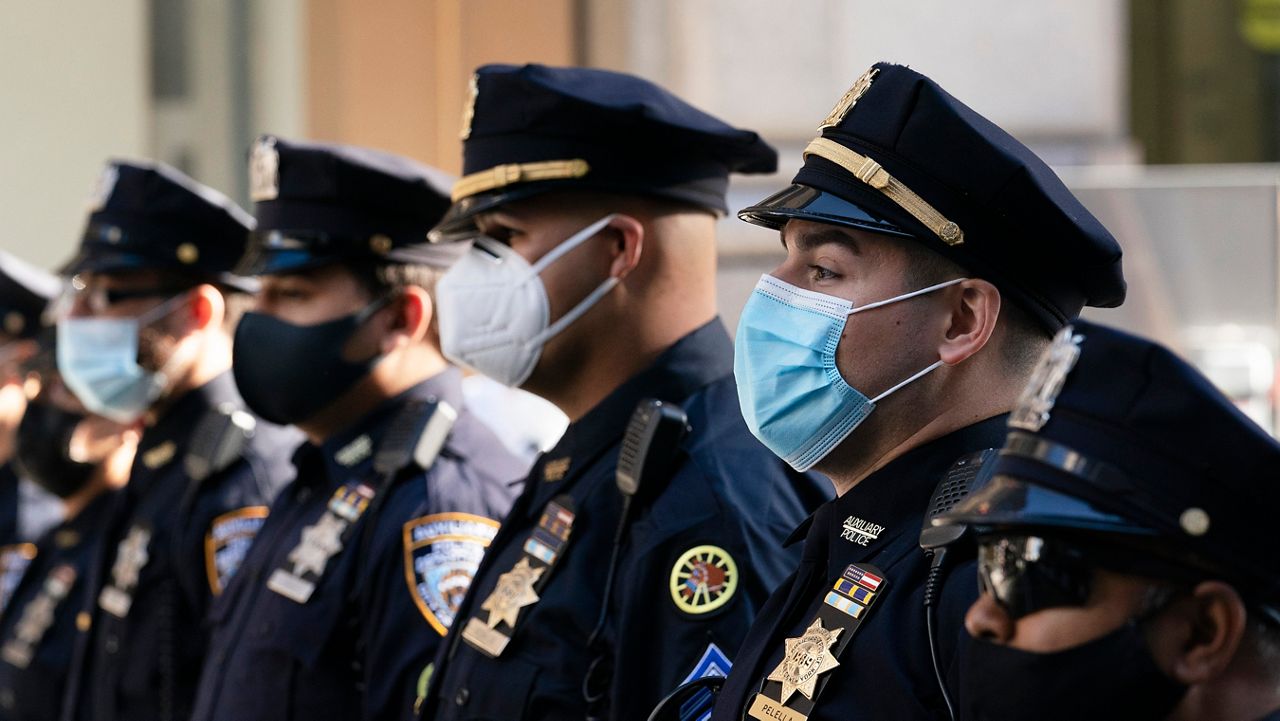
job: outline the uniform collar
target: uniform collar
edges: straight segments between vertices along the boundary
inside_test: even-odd
[[[904,534],[918,535],[924,513],[934,490],[952,464],[964,455],[989,448],[999,448],[1003,443],[1006,430],[1007,413],[962,428],[909,451],[867,477],[843,495],[826,503],[800,525],[785,542],[789,546],[804,536],[803,559],[816,561],[827,560],[838,566],[867,559]]]
[[[209,410],[229,404],[239,408],[242,404],[229,369],[201,386],[186,392],[164,411],[144,432],[138,448],[128,489],[131,494],[144,493],[149,487],[149,483],[155,472],[183,459],[194,430]],[[136,472],[140,467],[144,473]]]
[[[721,321],[718,317],[683,337],[659,356],[652,365],[626,381],[575,423],[570,424],[558,444],[539,458],[531,473],[530,486],[541,500],[562,491],[601,454],[619,441],[637,404],[648,397],[678,404],[700,389],[733,372],[733,345]],[[535,501],[529,509],[530,513],[540,513],[542,504]]]
[[[318,447],[309,442],[303,443],[295,453],[294,462],[299,468],[322,458],[326,479],[344,479],[363,472],[370,465],[375,452],[391,423],[404,405],[415,400],[428,400],[443,401],[460,412],[463,401],[460,371],[452,366],[381,404],[372,411],[347,428],[328,439]],[[299,472],[298,478],[305,482],[318,478],[317,474]]]

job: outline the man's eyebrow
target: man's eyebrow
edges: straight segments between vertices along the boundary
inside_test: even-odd
[[[785,248],[792,243],[799,251],[810,251],[827,244],[839,244],[856,254],[861,254],[861,249],[855,238],[850,234],[832,226],[822,226],[818,229],[810,231],[784,232],[780,234],[782,243]]]

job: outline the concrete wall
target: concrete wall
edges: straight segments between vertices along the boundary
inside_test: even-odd
[[[140,155],[146,152],[149,124],[146,17],[144,0],[65,0],[57,2],[31,2],[27,0],[0,0],[0,155],[0,246],[46,268],[67,259],[82,227],[84,203],[103,160],[110,155]]]

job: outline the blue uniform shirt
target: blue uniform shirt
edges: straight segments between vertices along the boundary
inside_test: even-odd
[[[36,555],[13,595],[10,608],[0,618],[0,717],[8,721],[46,721],[57,718],[63,698],[76,635],[75,621],[86,586],[85,577],[96,552],[112,501],[113,492],[105,492],[96,497],[73,518],[54,526],[36,544]]]
[[[791,471],[753,438],[741,418],[732,373],[732,344],[718,319],[689,334],[570,427],[559,444],[537,462],[523,493],[485,559],[436,665],[422,719],[584,719],[588,713],[582,683],[594,662],[601,706],[590,710],[615,719],[645,719],[655,703],[689,677],[725,672],[759,607],[796,561],[779,546],[790,529],[831,494],[827,480]],[[605,582],[623,501],[614,480],[620,444],[634,408],[647,397],[678,404],[687,412],[692,431],[682,444],[682,454],[661,492],[639,510],[624,539],[612,593],[605,599]],[[569,536],[534,603],[520,606],[509,645],[494,659],[463,638],[464,625],[508,632],[512,624],[495,619],[505,609],[493,603],[527,562],[527,546],[545,558],[556,537]],[[595,648],[588,648],[588,640],[606,603],[609,620]],[[557,512],[548,502],[566,496],[569,507]]]
[[[208,420],[242,405],[228,372],[204,385],[183,395],[143,434],[127,487],[115,499],[99,554],[90,570],[84,607],[63,716],[64,720],[141,721],[188,718],[207,641],[204,622],[210,603],[231,577],[287,473],[287,462],[298,436],[260,420],[236,455],[218,464],[214,472],[196,482],[188,471],[198,430]]]
[[[32,559],[36,550],[34,545],[19,537],[19,480],[11,463],[0,465],[0,612],[4,611],[15,589]]]
[[[518,491],[518,480],[526,470],[462,404],[460,373],[451,368],[398,397],[320,447],[305,444],[296,455],[297,479],[282,493],[235,583],[214,608],[212,642],[193,717],[197,721],[269,719],[343,720],[412,718],[419,680],[445,632],[485,549]],[[344,544],[333,534],[335,518],[349,518],[350,500],[360,507],[360,486],[375,487],[381,482],[372,460],[397,411],[411,400],[431,398],[447,403],[460,413],[440,454],[426,471],[412,465],[378,493],[387,494],[380,508],[371,504],[349,523],[352,533]],[[301,575],[314,585],[309,592],[297,581],[300,564],[312,566]],[[367,509],[376,507],[372,534],[366,530]]]
[[[808,718],[876,721],[948,719],[931,661],[925,618],[924,587],[930,562],[917,543],[932,492],[954,462],[971,453],[1003,445],[1005,433],[1005,415],[963,428],[905,453],[817,511],[792,536],[805,535],[800,566],[770,598],[750,632],[715,707],[711,721],[738,721],[747,717],[755,697],[782,662],[786,640],[803,636],[828,597],[840,603],[839,594],[831,595],[850,564],[876,567],[885,584],[846,648],[835,658],[839,665],[816,676],[818,683],[826,681]],[[962,619],[977,595],[975,565],[970,561],[953,564],[944,582],[938,610],[939,646],[944,672],[952,678],[958,645],[967,639]],[[803,692],[793,692],[792,705],[801,701]]]

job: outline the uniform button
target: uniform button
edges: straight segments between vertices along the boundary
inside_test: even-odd
[[[462,687],[457,692],[455,696],[455,704],[460,707],[464,706],[468,703],[470,694],[468,688]]]
[[[109,654],[115,654],[119,649],[119,641],[118,637],[112,634],[105,637],[105,651]]]

